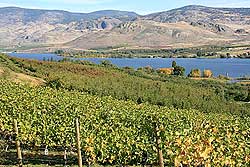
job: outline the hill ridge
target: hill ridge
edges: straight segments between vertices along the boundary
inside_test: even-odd
[[[48,50],[60,48],[79,49],[85,49],[124,45],[131,47],[152,47],[156,48],[161,46],[182,47],[187,47],[195,45],[208,45],[248,43],[250,38],[249,34],[250,30],[250,8],[218,8],[195,5],[190,5],[166,11],[144,15],[140,15],[134,12],[114,10],[104,10],[87,13],[75,13],[62,10],[46,10],[9,7],[0,8],[0,40],[0,46],[3,48],[12,48],[16,49],[25,48],[45,48]],[[75,43],[75,41],[84,41],[84,43]],[[172,27],[171,23],[175,23],[176,27]]]

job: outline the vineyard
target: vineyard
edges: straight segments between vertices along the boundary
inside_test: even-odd
[[[157,153],[157,149],[161,149],[163,153],[164,163],[168,166],[180,166],[184,165],[193,166],[250,166],[250,118],[237,116],[228,114],[205,114],[196,110],[179,110],[171,108],[155,106],[148,104],[137,104],[131,101],[127,101],[117,100],[111,97],[99,97],[75,91],[69,91],[62,89],[57,90],[45,87],[31,87],[14,83],[7,81],[0,80],[0,129],[1,133],[13,133],[13,119],[17,120],[19,131],[17,138],[23,145],[27,145],[31,148],[44,145],[49,150],[58,146],[62,146],[66,149],[70,149],[75,148],[76,144],[75,131],[75,119],[79,118],[80,124],[81,146],[83,155],[88,164],[131,165],[136,165],[144,163],[149,164],[156,164],[158,160]],[[156,139],[161,138],[161,142],[157,144]]]
[[[213,81],[197,81],[187,78],[162,75],[151,69],[143,68],[141,70],[116,68],[112,64],[106,65],[95,65],[85,61],[75,62],[55,62],[28,60],[8,57],[8,56],[0,54],[0,66],[6,67],[10,71],[17,73],[25,74],[39,79],[43,82],[39,82],[55,89],[59,88],[64,89],[77,91],[99,96],[110,96],[115,99],[124,100],[131,100],[135,102],[142,102],[161,106],[172,107],[180,109],[193,109],[209,113],[232,113],[243,117],[247,115],[250,116],[250,105],[246,103],[250,100],[250,85],[230,84]],[[16,80],[16,78],[10,77],[5,77],[4,80]]]

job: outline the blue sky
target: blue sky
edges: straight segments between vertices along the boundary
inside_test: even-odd
[[[147,14],[149,13],[163,11],[192,4],[209,6],[214,7],[250,7],[250,0],[0,0],[0,7],[10,6],[14,6],[30,8],[49,9],[58,9],[70,11],[75,12],[90,12],[99,10],[114,9],[119,10],[134,11],[140,14]]]

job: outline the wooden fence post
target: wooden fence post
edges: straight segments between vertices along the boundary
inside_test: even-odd
[[[17,158],[18,162],[19,167],[22,167],[22,157],[20,145],[20,142],[17,138],[16,140],[16,144],[17,154],[18,160]],[[18,129],[17,120],[14,120],[14,131],[16,135],[17,137],[18,135]]]
[[[66,167],[67,165],[67,150],[65,148],[64,153],[64,166]]]
[[[82,167],[82,162],[81,149],[80,134],[79,120],[80,119],[76,118],[76,132],[77,146],[78,154],[77,152],[78,156],[78,166],[81,167]]]
[[[161,142],[161,138],[159,134],[160,131],[159,130],[158,126],[156,126],[156,142],[157,146],[158,158],[158,162],[160,167],[164,167],[164,163],[163,154],[160,146]]]

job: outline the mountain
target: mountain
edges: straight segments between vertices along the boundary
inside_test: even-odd
[[[199,45],[209,45],[210,43],[217,44],[222,44],[226,41],[229,42],[234,40],[235,38],[214,33],[210,31],[195,27],[185,22],[171,23],[163,23],[147,20],[138,20],[136,21],[123,23],[109,31],[104,31],[86,34],[64,45],[68,48],[82,49],[99,48],[103,48],[111,46],[119,46],[129,48],[137,47],[144,48],[159,48],[182,47],[191,47]]]
[[[85,31],[89,30],[93,31],[95,30],[110,29],[120,24],[120,23],[133,20],[138,17],[138,14],[132,12],[109,10],[100,11],[89,13],[71,13],[66,11],[54,10],[46,10],[28,9],[13,7],[6,7],[4,8],[0,8],[0,40],[1,38],[0,45],[5,46],[11,46],[15,45],[20,46],[26,45],[47,44],[62,43],[66,41],[70,41],[80,36]]]
[[[227,23],[248,24],[250,24],[250,18],[249,20],[250,12],[250,8],[216,8],[201,6],[192,5],[190,6],[186,6],[181,8],[175,9],[168,11],[150,14],[145,16],[143,16],[143,19],[149,20],[153,20],[159,22],[170,23],[182,21],[189,22],[210,22]]]
[[[110,17],[118,19],[124,21],[129,21],[134,19],[139,15],[133,12],[110,10],[108,10],[98,11],[90,13],[73,13],[65,11],[57,10],[47,10],[31,9],[27,9],[15,7],[3,7],[5,8],[0,8],[1,24],[5,23],[6,24],[14,24],[18,22],[20,22],[24,24],[27,24],[31,22],[45,22],[51,24],[67,24],[71,22],[88,21],[98,19],[105,16],[106,17]]]
[[[250,42],[250,8],[216,8],[193,5],[167,11],[149,14],[150,15],[141,16],[133,12],[110,10],[106,10],[89,13],[74,13],[58,10],[50,10],[28,9],[13,7],[0,8],[0,47],[5,48],[35,48],[40,47],[51,48],[55,47],[58,48],[81,49],[100,48],[112,46],[141,47],[146,48],[185,47],[201,45],[216,45],[246,43]]]
[[[227,33],[231,34],[236,31],[232,26],[233,25],[237,26],[238,25],[250,25],[250,8],[214,8],[210,7],[200,6],[190,5],[192,6],[186,6],[181,8],[175,9],[168,11],[157,13],[150,14],[142,17],[143,19],[147,20],[151,20],[164,23],[174,23],[178,22],[183,21],[187,22],[194,26],[198,26],[198,27],[207,29],[214,32],[221,33]]]

